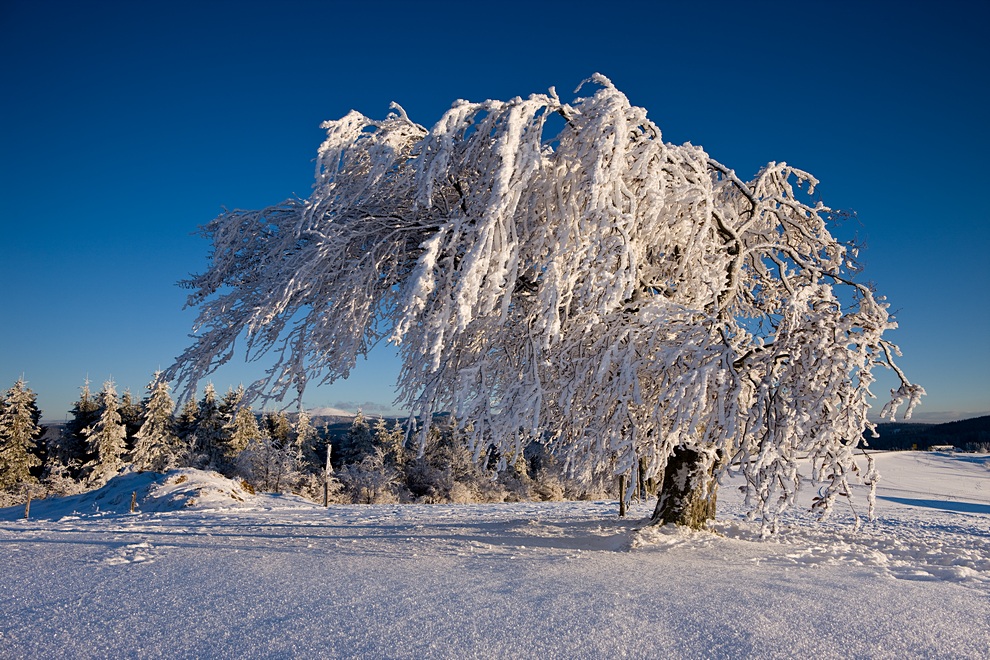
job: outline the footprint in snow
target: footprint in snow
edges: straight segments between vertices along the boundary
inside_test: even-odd
[[[154,560],[153,546],[147,542],[140,542],[142,543],[130,544],[117,549],[111,556],[104,559],[104,563],[112,565],[131,564],[135,563],[150,562]]]

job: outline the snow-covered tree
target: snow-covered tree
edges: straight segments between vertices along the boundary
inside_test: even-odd
[[[22,378],[3,394],[0,404],[0,490],[8,490],[20,485],[37,484],[37,480],[30,471],[41,464],[41,460],[36,456],[37,442],[41,435],[40,412],[37,407],[35,393],[28,388]]]
[[[379,447],[374,447],[357,461],[344,465],[337,475],[345,490],[350,496],[352,502],[358,504],[387,504],[401,502],[402,474],[387,461],[385,451]]]
[[[89,452],[86,431],[94,425],[99,417],[100,407],[99,403],[92,395],[90,389],[90,382],[88,377],[80,389],[80,396],[70,411],[70,417],[58,441],[55,459],[67,468],[70,477],[79,478],[81,466],[89,462],[93,457]]]
[[[215,388],[211,382],[205,386],[203,396],[198,403],[195,429],[191,439],[192,451],[195,457],[194,461],[198,467],[220,467],[226,452],[225,448],[226,444],[225,431],[226,421],[220,410]]]
[[[170,394],[168,383],[160,371],[155,373],[147,387],[148,395],[143,406],[143,422],[135,435],[136,443],[131,462],[139,469],[163,472],[178,465],[181,454],[180,441],[175,431],[174,404]]]
[[[268,435],[278,444],[282,446],[287,446],[291,444],[292,429],[292,425],[287,415],[284,411],[266,413],[263,418]]]
[[[342,464],[355,463],[359,462],[374,451],[374,440],[371,428],[366,417],[360,409],[352,421],[350,427],[340,441],[339,448],[335,450],[335,458]]]
[[[220,419],[223,425],[222,432],[218,437],[219,445],[217,449],[214,467],[222,472],[227,473],[233,469],[237,459],[237,455],[247,447],[249,441],[258,434],[257,422],[253,413],[248,406],[244,404],[244,387],[240,385],[237,389],[229,388],[217,405]]]
[[[265,423],[261,428],[257,436],[250,441],[246,449],[239,454],[238,459],[239,469],[258,490],[277,493],[284,492],[291,488],[298,476],[298,461],[292,447],[271,437],[267,430],[269,424]]]
[[[175,426],[181,447],[180,466],[191,465],[194,458],[195,433],[197,420],[198,406],[193,392],[183,405],[177,416]]]
[[[96,422],[86,431],[90,452],[95,458],[84,466],[89,484],[96,486],[100,486],[119,473],[125,464],[124,457],[126,450],[126,430],[119,411],[119,401],[113,380],[107,380],[99,394],[100,414]]]
[[[236,411],[228,433],[231,453],[230,459],[233,460],[255,440],[261,436],[261,432],[256,415],[248,406],[242,406]]]
[[[223,418],[229,422],[232,421],[237,412],[242,406],[244,400],[245,390],[243,386],[240,386],[236,389],[230,387],[220,400],[218,404],[218,408]]]
[[[411,121],[400,107],[379,122],[355,112],[325,124],[327,138],[320,148],[313,194],[258,211],[227,211],[203,228],[213,243],[211,268],[187,282],[190,305],[199,306],[198,339],[171,368],[189,386],[228,360],[241,336],[251,357],[272,349],[276,361],[250,392],[280,399],[313,379],[324,382],[347,376],[359,357],[383,340],[401,345],[399,397],[422,421],[421,443],[434,413],[448,410],[461,420],[478,458],[492,443],[510,465],[533,438],[548,439],[576,475],[590,476],[599,466],[664,482],[654,520],[699,526],[714,513],[715,476],[731,469],[745,474],[749,508],[771,529],[798,489],[797,456],[811,456],[815,480],[824,482],[818,508],[824,516],[859,468],[852,453],[868,421],[874,368],[890,367],[902,382],[884,413],[890,416],[907,399],[907,417],[923,392],[894,364],[897,349],[883,335],[895,326],[884,299],[856,279],[855,251],[830,233],[831,209],[814,200],[815,177],[785,163],[770,163],[748,182],[696,146],[666,144],[658,127],[603,76],[595,75],[592,94],[564,104],[554,91],[506,101],[456,102],[430,130]]]
[[[311,418],[308,412],[300,409],[293,427],[292,441],[296,452],[300,459],[301,467],[313,470],[324,467],[319,456],[322,443],[316,430],[313,426]]]
[[[136,442],[136,434],[144,423],[143,415],[144,411],[141,403],[135,400],[129,389],[125,389],[120,398],[119,412],[126,431],[126,441],[128,449],[132,450]]]
[[[479,463],[468,446],[464,432],[459,429],[456,419],[447,418],[444,422],[432,424],[428,431],[426,441],[420,453],[402,466],[405,479],[405,485],[414,501],[425,503],[442,503],[501,502],[507,499],[509,492],[494,472],[488,469],[486,463]]]
[[[397,419],[390,428],[383,417],[379,417],[373,426],[374,444],[383,449],[388,463],[401,466],[405,459],[405,450],[406,430]]]

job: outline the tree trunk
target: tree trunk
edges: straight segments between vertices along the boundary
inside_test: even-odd
[[[619,475],[619,517],[625,517],[626,513],[626,474]]]
[[[715,455],[690,448],[676,447],[669,459],[664,474],[657,505],[651,520],[651,524],[661,525],[671,523],[697,529],[703,529],[708,521],[715,518],[717,483],[714,477]]]

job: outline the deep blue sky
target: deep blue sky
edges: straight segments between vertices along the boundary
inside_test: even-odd
[[[917,421],[990,413],[990,206],[983,162],[990,150],[988,88],[990,2],[687,2],[547,3],[152,2],[84,3],[8,0],[0,5],[0,217],[4,244],[0,265],[4,311],[0,319],[0,389],[25,376],[48,420],[63,419],[87,375],[97,390],[108,376],[140,397],[151,374],[183,351],[194,317],[175,282],[205,268],[209,244],[193,232],[224,208],[257,208],[309,193],[321,122],[353,110],[383,118],[394,99],[420,124],[432,125],[454,100],[522,97],[555,85],[563,99],[590,73],[603,72],[659,125],[670,143],[693,142],[748,179],[767,161],[787,161],[818,176],[823,202],[859,213],[842,231],[866,241],[866,274],[889,299],[902,326],[890,337],[904,349],[903,368],[928,391]],[[391,403],[396,363],[386,352],[363,364],[347,383],[306,392],[305,403],[374,410]],[[261,365],[235,366],[213,377],[219,391],[260,375]],[[879,396],[894,382],[886,377],[874,389]]]

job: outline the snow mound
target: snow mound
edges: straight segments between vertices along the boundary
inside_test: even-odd
[[[160,513],[184,510],[210,511],[239,510],[266,510],[316,507],[299,496],[286,495],[256,494],[240,481],[227,478],[215,472],[188,468],[170,470],[166,473],[125,471],[112,479],[100,489],[73,496],[32,501],[30,509],[30,519],[55,520],[97,516],[131,514],[132,499],[134,503],[134,513]],[[24,518],[24,506],[0,509],[0,520],[10,521]]]

